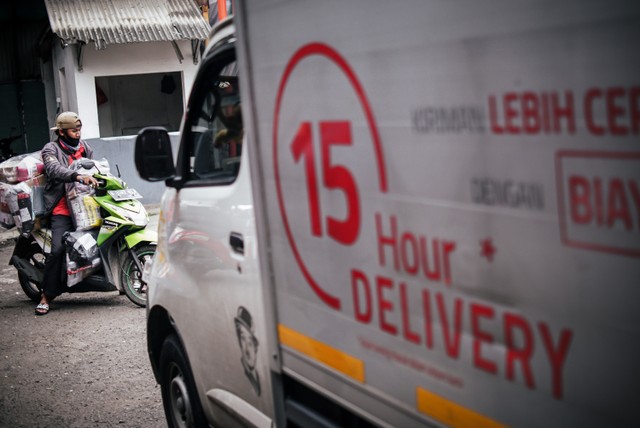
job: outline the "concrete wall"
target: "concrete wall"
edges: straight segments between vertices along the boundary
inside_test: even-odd
[[[152,183],[142,180],[139,176],[135,167],[134,158],[135,136],[102,138],[85,139],[94,150],[94,159],[106,158],[109,162],[112,174],[117,175],[116,164],[120,171],[122,178],[128,186],[134,188],[144,197],[141,201],[144,205],[153,205],[159,203],[165,188],[165,182],[158,182]],[[170,132],[175,164],[179,142],[179,134]]]

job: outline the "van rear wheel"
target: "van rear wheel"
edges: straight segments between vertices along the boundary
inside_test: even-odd
[[[164,411],[169,428],[186,428],[207,426],[206,420],[198,396],[190,366],[185,353],[176,335],[172,334],[165,339],[161,350],[159,366],[160,372],[160,381]]]

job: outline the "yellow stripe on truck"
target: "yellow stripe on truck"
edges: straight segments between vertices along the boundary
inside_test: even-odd
[[[418,410],[450,427],[457,428],[465,427],[484,428],[504,428],[506,426],[483,415],[455,403],[422,388],[417,387],[417,404]]]
[[[365,371],[364,362],[342,351],[304,335],[282,324],[278,325],[280,343],[289,347],[332,368],[357,381],[364,383],[365,379]]]

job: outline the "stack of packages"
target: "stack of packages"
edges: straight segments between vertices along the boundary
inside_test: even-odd
[[[99,207],[94,198],[95,191],[92,187],[76,182],[66,184],[66,195],[75,231],[65,234],[64,241],[67,248],[66,254],[67,260],[67,283],[68,287],[76,285],[100,267],[101,261],[98,249],[97,237],[102,220]],[[81,175],[92,175],[98,172],[104,174],[109,172],[109,166],[107,160],[91,161],[93,167],[87,168],[86,159],[80,159],[73,162],[69,167]]]
[[[12,229],[15,225],[23,236],[28,236],[35,228],[44,212],[44,188],[46,181],[44,173],[44,167],[40,152],[15,156],[0,164],[0,226],[6,229]]]

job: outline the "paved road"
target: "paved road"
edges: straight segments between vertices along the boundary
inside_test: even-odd
[[[145,324],[145,310],[135,306],[124,296],[119,296],[117,292],[103,293],[66,294],[56,299],[49,314],[43,317],[34,316],[34,304],[26,298],[19,285],[15,269],[7,264],[12,251],[11,242],[0,242],[0,427],[166,427],[159,388],[155,383],[146,353]]]

